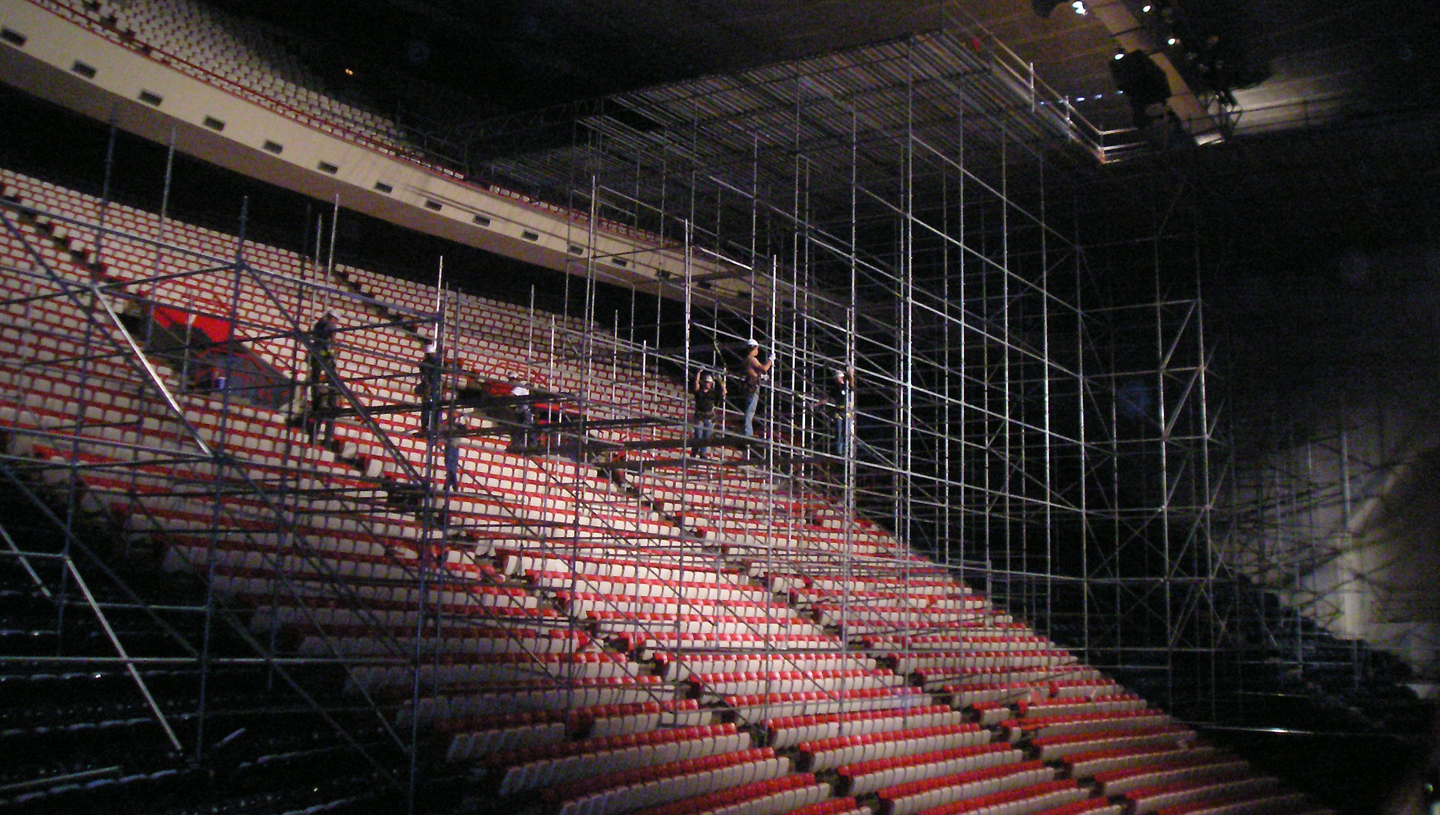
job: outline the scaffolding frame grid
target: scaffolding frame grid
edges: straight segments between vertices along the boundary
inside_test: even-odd
[[[525,366],[536,371],[570,364],[591,384],[604,369],[636,371],[647,384],[676,372],[685,384],[701,364],[727,368],[746,339],[759,338],[776,365],[762,394],[760,439],[725,442],[756,453],[749,463],[774,495],[797,501],[813,494],[842,508],[845,557],[821,567],[843,578],[863,567],[911,575],[929,558],[1102,668],[1124,673],[1156,665],[1149,648],[1129,646],[1124,630],[1135,612],[1176,634],[1162,658],[1167,701],[1176,699],[1174,652],[1215,650],[1207,595],[1216,577],[1209,536],[1218,485],[1207,458],[1216,433],[1205,382],[1210,359],[1197,300],[1162,292],[1159,252],[1143,261],[1157,282],[1153,303],[1113,307],[1094,283],[1098,266],[1071,222],[1083,191],[1067,179],[1089,150],[1055,131],[1054,118],[1009,71],[999,71],[958,22],[952,30],[883,46],[858,66],[845,55],[769,69],[763,81],[711,82],[623,95],[580,123],[576,145],[495,164],[494,172],[538,186],[588,218],[570,220],[576,255],[565,285],[579,287],[576,311],[543,326],[532,310]],[[655,251],[682,251],[687,274],[663,284],[654,309],[670,316],[678,307],[682,344],[672,345],[660,319],[652,340],[632,309],[629,331],[599,325],[600,245],[598,223],[621,223],[654,238]],[[797,518],[779,512],[758,548],[736,557],[685,536],[675,542],[681,561],[774,574],[811,566],[793,547]],[[674,387],[632,407],[587,384],[574,398],[591,421],[694,429],[674,416]],[[419,700],[427,646],[425,582],[440,578],[422,540],[414,649],[390,661],[412,671],[412,704]],[[526,536],[527,553],[573,558],[603,546],[581,529],[578,512],[569,533],[551,528]],[[388,452],[423,495],[421,513],[441,515],[433,452],[420,474],[390,445]],[[860,520],[874,520],[896,537],[899,550],[885,559],[853,553]],[[202,273],[233,275],[234,285],[257,273],[243,256],[243,222],[235,259],[212,259]],[[275,501],[278,529],[294,529],[284,507],[302,485],[283,478],[259,491]],[[1141,422],[1126,423],[1125,384],[1140,379],[1154,399]],[[853,371],[859,386],[838,405],[824,401],[827,371]],[[403,321],[443,336],[455,307],[442,303],[433,315],[409,314]],[[276,279],[338,300],[358,298],[318,270],[316,282]],[[134,238],[104,225],[93,228],[96,259]],[[1156,573],[1132,575],[1108,555],[1138,549]],[[707,284],[722,275],[745,278],[748,297],[719,296]],[[283,308],[299,352],[315,352],[300,315]],[[1133,462],[1145,486],[1136,502],[1120,494]],[[382,441],[363,400],[346,390],[350,406]],[[87,465],[78,453],[46,467],[75,474]],[[670,463],[686,485],[698,464],[682,455]],[[571,483],[551,485],[580,497],[585,490],[577,467]],[[395,320],[378,317],[353,332],[390,330]],[[1214,703],[1214,671],[1207,685],[1184,685]],[[167,278],[160,273],[127,284],[140,291]],[[847,591],[840,598],[841,618],[860,601]],[[228,511],[223,493],[211,484],[215,513]],[[222,411],[219,438],[234,430],[231,411]],[[841,627],[844,648],[861,648]],[[210,593],[207,616],[221,606]],[[569,590],[584,590],[578,571]]]

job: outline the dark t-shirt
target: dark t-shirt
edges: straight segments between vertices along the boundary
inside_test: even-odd
[[[334,326],[327,318],[323,317],[312,326],[311,338],[315,352],[324,355],[328,355],[334,333]]]
[[[333,356],[331,348],[332,339],[334,334],[334,326],[326,317],[322,317],[314,325],[310,333],[311,345],[311,352],[309,362],[312,383],[325,378],[327,364],[333,365]]]
[[[851,387],[848,381],[842,382],[831,376],[826,382],[827,403],[826,407],[833,412],[840,413],[845,410],[851,391]]]
[[[695,411],[697,415],[711,415],[719,404],[722,397],[720,388],[716,385],[708,389],[696,389],[692,391],[695,401]]]
[[[420,378],[416,391],[422,398],[439,398],[442,387],[443,367],[440,361],[435,355],[427,353],[417,366]]]

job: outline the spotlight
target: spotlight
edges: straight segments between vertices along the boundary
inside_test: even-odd
[[[1171,46],[1175,46],[1178,42],[1177,38],[1172,36],[1167,39],[1167,45]]]
[[[1142,6],[1142,13],[1149,13],[1153,11],[1153,5],[1147,4]]]
[[[1071,4],[1072,9],[1077,15],[1084,16],[1088,14],[1088,9],[1084,1],[1085,0],[1075,0]]]

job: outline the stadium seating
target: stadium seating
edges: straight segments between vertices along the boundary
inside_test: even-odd
[[[1119,687],[873,523],[760,466],[699,465],[676,451],[636,451],[646,468],[619,485],[586,455],[545,449],[511,450],[485,415],[462,416],[461,488],[447,491],[437,454],[417,432],[413,377],[437,296],[433,288],[348,266],[329,276],[299,255],[116,204],[16,172],[0,171],[11,231],[0,237],[8,352],[0,363],[6,454],[39,483],[83,492],[85,508],[162,547],[158,575],[201,580],[253,636],[274,641],[290,659],[346,666],[332,689],[346,704],[379,706],[389,727],[419,726],[442,743],[444,762],[470,770],[498,796],[543,801],[563,815],[850,815],[918,815],[1181,811],[1230,814],[1289,804],[1288,792]],[[683,442],[684,384],[656,374],[608,336],[600,361],[553,354],[547,337],[590,331],[582,322],[467,294],[452,295],[458,367],[475,380],[517,377],[616,423],[594,439]],[[147,353],[164,394],[129,351],[130,331],[150,331],[166,308],[182,316],[170,327],[187,337],[211,319],[293,393],[269,406],[232,384],[197,383],[173,357]],[[309,366],[303,334],[327,309],[337,315],[334,369],[354,399],[328,444],[297,425]],[[156,37],[155,13],[184,16],[186,43],[213,42],[189,57],[228,60],[226,25],[178,0],[74,9]],[[43,785],[12,799],[31,808],[193,782],[150,766],[88,786]],[[249,771],[256,777],[311,758],[283,745]],[[94,723],[122,742],[136,718],[128,713]],[[116,324],[86,300],[102,287],[123,318]],[[62,744],[29,726],[25,743]],[[103,212],[114,233],[84,228]],[[21,697],[45,681],[23,676]]]
[[[250,99],[337,136],[396,153],[417,153],[406,144],[399,127],[382,116],[336,98],[323,80],[309,70],[291,49],[293,39],[266,27],[189,0],[143,0],[136,2],[84,2],[80,0],[37,0],[37,4],[64,14],[67,18],[115,42],[134,48],[172,69]]]

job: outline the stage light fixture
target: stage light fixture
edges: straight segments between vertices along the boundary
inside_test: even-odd
[[[1163,105],[1171,95],[1168,77],[1142,50],[1130,50],[1111,63],[1111,72],[1119,91],[1125,95],[1131,106],[1136,128],[1143,128],[1158,116],[1150,109],[1157,105]]]
[[[1142,13],[1148,13],[1152,12],[1154,7],[1149,4],[1145,4],[1147,5],[1142,6]]]
[[[1168,46],[1183,49],[1182,72],[1189,72],[1193,83],[1223,96],[1236,89],[1253,87],[1270,77],[1269,48],[1263,23],[1244,0],[1151,0],[1157,8],[1168,14],[1169,29],[1166,33]]]
[[[1088,8],[1083,0],[1075,0],[1071,4],[1072,9],[1077,15],[1084,16],[1088,14]]]

